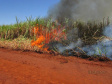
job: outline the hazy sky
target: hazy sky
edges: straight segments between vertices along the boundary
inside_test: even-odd
[[[26,20],[26,17],[32,16],[34,18],[39,17],[43,17],[47,15],[47,13],[48,9],[60,1],[61,0],[0,0],[0,25],[7,24],[12,24],[16,22],[16,21],[15,17],[17,16],[20,21],[22,21]]]

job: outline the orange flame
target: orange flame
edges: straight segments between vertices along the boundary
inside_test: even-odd
[[[45,45],[49,44],[49,42],[53,40],[58,41],[60,41],[61,37],[62,39],[64,35],[64,39],[66,39],[66,36],[64,31],[63,30],[62,28],[61,30],[59,25],[57,29],[53,29],[53,27],[49,32],[47,28],[41,25],[39,27],[38,23],[37,26],[33,28],[33,31],[36,37],[36,38],[35,42],[33,39],[31,42],[31,46],[36,46],[40,49],[48,52],[48,48],[50,47],[45,47]]]

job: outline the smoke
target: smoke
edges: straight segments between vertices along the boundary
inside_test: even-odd
[[[98,55],[102,56],[102,55],[106,56],[112,60],[112,25],[107,26],[104,30],[103,35],[104,33],[105,37],[105,38],[98,42],[97,43],[97,44],[89,46],[86,46],[82,48],[87,54],[88,55]]]
[[[111,19],[112,15],[112,9],[111,11],[112,5],[112,0],[60,0],[60,2],[50,9],[48,12],[49,13],[48,16],[53,18],[55,20],[59,20],[63,21],[66,17],[67,18],[74,20],[80,19],[85,21],[92,20],[102,20],[102,18],[106,17],[110,17]]]
[[[67,18],[71,20],[75,21],[79,19],[85,21],[89,21],[93,20],[98,21],[102,20],[105,17],[109,17],[111,22],[112,20],[112,9],[111,11],[112,5],[112,0],[60,0],[60,2],[51,8],[49,9],[48,13],[48,17],[50,17],[54,20],[58,20],[60,22],[65,20],[65,18]],[[58,43],[60,44],[55,45],[55,46],[59,51],[59,52],[63,53],[64,51],[73,49],[74,50],[80,52],[82,52],[82,50],[87,53],[87,55],[100,55],[100,56],[104,55],[111,59],[112,59],[112,25],[110,25],[106,27],[103,31],[104,31],[103,33],[105,37],[105,38],[93,45],[83,46],[82,48],[82,43],[81,39],[78,39],[77,30],[78,32],[77,28],[70,31],[69,30],[67,36],[68,40],[72,43],[68,43],[70,44],[66,46],[65,45]],[[79,47],[83,50],[76,49],[78,48],[76,47]]]
[[[71,42],[69,45],[65,46],[61,44],[57,44],[56,47],[57,49],[58,47],[59,52],[62,53],[66,50],[70,50],[76,48],[77,46],[81,46],[82,42],[81,39],[79,39],[75,42]]]
[[[64,51],[69,50],[67,51],[72,50],[73,50],[77,52],[82,52],[82,49],[87,55],[92,56],[93,55],[106,56],[112,60],[112,25],[110,25],[106,27],[103,31],[104,38],[100,40],[95,44],[94,45],[90,45],[86,46],[88,45],[82,47],[83,41],[82,43],[81,39],[75,40],[76,41],[72,40],[71,39],[71,43],[68,45],[57,44],[55,47],[57,48],[60,53],[64,53]],[[69,52],[69,55],[72,55],[72,52]],[[70,32],[69,32],[70,34],[72,33]],[[80,47],[80,49],[77,48]],[[72,31],[73,33],[73,30]]]
[[[78,37],[79,39],[78,34],[78,28],[73,28],[73,29],[68,31],[67,36],[68,41],[73,42],[77,41]]]

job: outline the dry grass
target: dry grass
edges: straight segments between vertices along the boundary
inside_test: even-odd
[[[0,40],[0,46],[1,48],[5,48],[17,50],[30,51],[36,51],[40,50],[36,47],[32,47],[31,44],[31,40],[26,38],[19,37],[13,40]]]

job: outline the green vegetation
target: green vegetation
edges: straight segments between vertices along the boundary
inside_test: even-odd
[[[33,34],[32,30],[36,24],[42,25],[48,28],[49,31],[51,27],[52,28],[53,28],[52,25],[54,25],[54,27],[57,27],[58,24],[57,21],[52,22],[52,20],[50,19],[36,18],[38,19],[32,19],[32,17],[26,18],[27,20],[28,21],[20,22],[17,18],[16,16],[16,22],[17,22],[16,24],[8,25],[1,25],[0,28],[0,39],[2,39],[3,38],[7,40],[10,39],[18,38],[20,36],[24,36],[26,38],[33,38],[34,34]],[[61,22],[61,26],[64,27],[65,27],[66,30],[63,30],[67,32],[66,33],[70,30],[74,29],[72,28],[77,28],[78,30],[78,37],[82,39],[86,44],[91,43],[95,41],[100,37],[102,36],[102,31],[104,27],[105,29],[105,26],[109,25],[109,18],[106,19],[108,20],[102,19],[104,20],[100,22],[90,21],[87,22],[79,21],[72,22],[65,18],[65,22],[64,20],[62,24]]]
[[[38,25],[42,25],[43,28],[44,26],[46,30],[43,30],[48,32],[51,31],[51,28],[58,28],[58,26],[60,26],[59,28],[64,28],[63,30],[67,35],[69,31],[75,28],[76,30],[77,28],[77,39],[80,38],[83,42],[84,45],[91,45],[96,43],[98,39],[99,41],[102,36],[103,38],[103,33],[102,33],[104,28],[110,24],[109,19],[110,18],[105,19],[105,18],[101,21],[100,22],[96,21],[92,21],[84,22],[79,20],[75,21],[70,21],[69,19],[65,18],[65,21],[61,22],[60,25],[57,21],[53,21],[50,19],[40,18],[32,19],[32,17],[26,18],[26,21],[23,22],[19,21],[17,17],[16,18],[16,24],[6,25],[1,25],[0,28],[0,47],[7,47],[11,46],[10,48],[16,49],[29,50],[34,50],[34,51],[38,48],[31,47],[31,40],[33,40],[36,36],[33,31],[34,27],[38,24]],[[53,51],[57,51],[57,50],[55,47]],[[65,45],[68,45],[66,44],[68,43],[64,42]],[[99,52],[100,54],[101,52],[98,48]],[[76,38],[74,36],[74,38],[72,37],[72,39]],[[11,43],[12,43],[12,45],[8,44]],[[70,36],[73,36],[71,35],[73,34],[69,35]],[[27,45],[26,47],[24,46]]]

